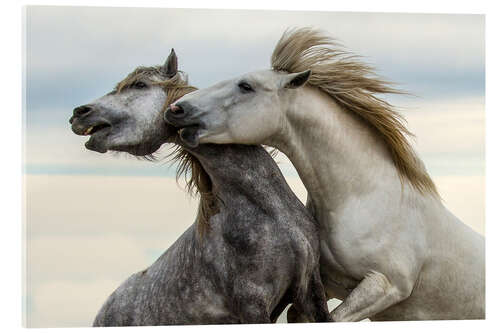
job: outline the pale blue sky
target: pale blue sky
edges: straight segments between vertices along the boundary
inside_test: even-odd
[[[126,8],[60,7],[29,7],[27,11],[27,115],[27,173],[117,174],[112,159],[93,159],[91,163],[74,164],[75,143],[80,142],[78,148],[82,149],[84,139],[75,137],[70,130],[68,119],[74,107],[89,102],[111,90],[116,83],[138,65],[152,65],[162,63],[171,48],[175,48],[179,57],[181,69],[187,72],[193,85],[203,87],[244,72],[268,67],[273,46],[288,26],[314,26],[325,30],[342,42],[347,49],[364,57],[379,73],[416,97],[387,97],[412,114],[425,107],[436,113],[455,111],[451,109],[433,109],[433,103],[458,103],[462,100],[475,100],[477,106],[484,103],[485,68],[484,63],[484,15],[395,14],[223,10]],[[477,147],[471,151],[441,151],[441,160],[446,154],[450,161],[467,159],[467,163],[461,163],[455,168],[429,162],[428,168],[442,174],[479,172],[484,166],[484,147]],[[126,161],[119,174],[136,175],[174,175],[173,169]],[[81,150],[79,157],[85,162],[88,156],[98,154]],[[425,149],[421,152],[424,158],[434,159]],[[443,128],[444,132],[454,128]]]

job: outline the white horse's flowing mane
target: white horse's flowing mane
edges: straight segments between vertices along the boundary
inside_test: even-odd
[[[310,28],[288,29],[278,42],[271,57],[272,70],[293,73],[301,72],[310,69],[312,73],[308,81],[309,85],[319,88],[330,96],[343,108],[358,115],[378,132],[388,147],[401,178],[406,178],[420,193],[430,193],[439,198],[437,190],[425,167],[414,151],[406,137],[413,135],[406,127],[404,118],[397,112],[391,104],[379,98],[374,94],[385,93],[400,94],[404,92],[391,87],[390,82],[384,81],[375,74],[373,68],[359,61],[357,57],[343,50],[335,40],[319,31]]]

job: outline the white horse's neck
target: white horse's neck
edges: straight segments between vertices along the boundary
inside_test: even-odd
[[[286,120],[283,130],[273,145],[285,153],[294,165],[306,188],[314,206],[316,211],[324,211],[324,206],[333,211],[347,200],[364,196],[377,191],[384,191],[385,197],[389,194],[396,195],[401,194],[401,185],[399,176],[386,146],[375,130],[353,113],[342,109],[329,96],[315,88],[305,87],[294,92],[285,103],[288,107]]]

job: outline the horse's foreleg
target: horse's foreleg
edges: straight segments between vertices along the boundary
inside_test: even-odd
[[[301,301],[297,301],[292,305],[287,313],[287,319],[289,323],[296,322],[330,322],[332,319],[328,310],[327,301],[324,288],[319,273],[319,269],[316,269],[312,275],[307,287],[305,295],[298,297]]]
[[[281,314],[285,309],[289,303],[287,300],[282,299],[272,312],[270,316],[270,320],[272,323],[276,323],[277,320]]]
[[[334,321],[359,321],[368,318],[405,299],[410,296],[413,285],[410,283],[402,283],[399,285],[392,283],[383,274],[376,272],[369,273],[338,307],[333,310],[331,314]]]
[[[235,279],[235,292],[233,295],[233,308],[239,315],[240,323],[245,324],[267,323],[271,323],[271,310],[267,308],[269,290],[262,286],[263,284],[251,281],[245,278]]]
[[[287,322],[290,323],[305,323],[310,322],[309,318],[302,312],[298,311],[294,304],[292,304],[288,310],[287,313]]]

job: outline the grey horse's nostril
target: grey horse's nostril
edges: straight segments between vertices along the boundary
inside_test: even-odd
[[[73,116],[76,117],[81,116],[91,111],[93,109],[89,106],[87,105],[83,105],[78,107],[73,110]]]

